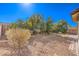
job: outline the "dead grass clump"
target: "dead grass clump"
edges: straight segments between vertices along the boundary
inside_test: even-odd
[[[26,46],[26,44],[30,38],[31,36],[31,34],[29,30],[21,29],[8,29],[10,30],[6,31],[6,37],[7,35],[8,42],[10,46],[11,47],[15,49],[18,49],[18,54],[20,54],[20,50]]]

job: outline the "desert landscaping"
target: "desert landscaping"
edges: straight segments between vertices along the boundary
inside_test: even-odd
[[[42,35],[38,34],[31,37],[28,44],[25,49],[25,52],[21,54],[27,55],[25,56],[30,56],[28,55],[33,56],[37,56],[35,55],[40,56],[75,56],[76,55],[75,52],[75,48],[74,44],[75,46],[75,41],[77,41],[73,38],[65,37],[60,36],[62,35],[58,35],[55,33],[53,33],[49,35],[43,35],[45,34]],[[6,56],[11,56],[11,48],[9,46],[7,40],[0,40],[0,55],[3,56],[8,55]],[[16,54],[12,54],[13,55],[17,56],[16,55]]]
[[[0,23],[0,56],[79,56],[79,42],[78,37],[79,39],[79,9],[77,5],[73,4],[74,5],[70,4],[51,4],[53,3],[49,4],[22,4],[14,3],[12,4],[0,4],[2,12],[1,10],[0,13],[1,11],[0,20],[1,18]],[[59,8],[60,7],[62,8]],[[78,9],[75,9],[76,8]],[[5,10],[7,11],[4,11]]]
[[[0,55],[3,56],[76,56],[76,45],[78,37],[76,27],[73,31],[73,28],[69,27],[66,21],[62,20],[60,20],[57,24],[53,24],[51,18],[49,17],[47,22],[46,22],[42,19],[40,15],[36,14],[36,15],[31,16],[27,22],[27,20],[25,21],[21,20],[17,20],[17,22],[8,24],[2,23],[1,23],[0,27],[1,25],[0,30]]]

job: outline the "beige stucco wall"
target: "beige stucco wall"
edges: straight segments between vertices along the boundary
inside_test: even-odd
[[[1,38],[1,34],[2,30],[1,32],[2,25],[0,25],[0,36]]]
[[[10,24],[2,23],[4,24],[0,24],[0,38],[3,36],[5,36],[5,31],[8,30],[8,25]]]

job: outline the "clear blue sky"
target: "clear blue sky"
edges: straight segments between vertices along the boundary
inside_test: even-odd
[[[58,4],[54,3],[49,4],[45,3],[33,4],[20,4],[16,3],[18,4],[12,3],[5,3],[7,4],[3,3],[1,4],[0,2],[0,22],[5,22],[9,23],[14,22],[18,19],[20,18],[24,20],[25,20],[33,14],[35,13],[39,13],[43,15],[46,20],[48,16],[51,16],[53,21],[56,22],[59,20],[63,19],[68,22],[71,26],[77,26],[77,23],[72,21],[71,12],[76,9],[79,8],[79,4],[67,4],[69,3],[64,4],[66,3],[60,4],[56,3]]]

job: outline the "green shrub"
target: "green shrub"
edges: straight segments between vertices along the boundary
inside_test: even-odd
[[[66,33],[68,31],[64,28],[63,28],[61,29],[60,30],[61,33]]]

